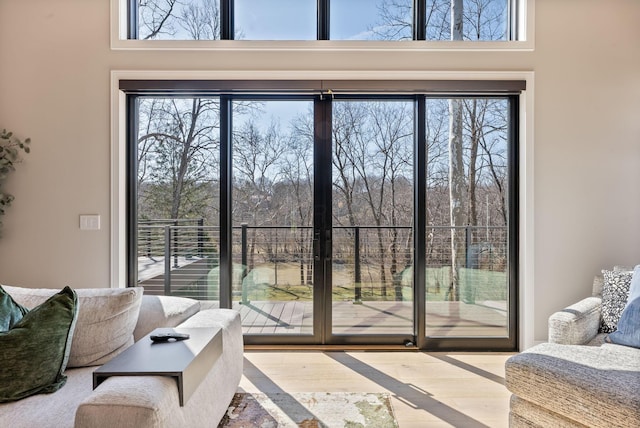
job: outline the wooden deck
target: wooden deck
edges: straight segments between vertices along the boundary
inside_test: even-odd
[[[460,302],[427,302],[426,333],[429,337],[447,336],[472,337],[503,337],[508,335],[505,302],[479,302],[475,304]],[[333,334],[413,334],[413,302],[384,301],[386,302],[364,302],[358,305],[351,302],[334,302],[332,306]],[[313,311],[312,302],[288,301],[275,302],[254,301],[246,303],[234,302],[233,308],[240,311],[244,334],[273,334],[308,335],[312,334]],[[213,307],[216,303],[210,302],[206,305]]]
[[[427,301],[426,325],[427,337],[508,337],[506,301],[479,301],[475,303],[440,301]],[[413,334],[413,301],[364,301],[359,303],[349,300],[333,302],[331,309],[333,322],[332,333],[338,335],[381,335],[390,334],[409,335]],[[311,335],[313,331],[313,302],[306,300],[289,300],[285,301],[250,301],[246,302],[234,301],[233,308],[240,311],[244,335]],[[186,296],[201,299],[205,307],[217,307],[217,287],[201,287],[207,294],[190,295],[189,285],[199,279],[206,278],[210,271],[207,260],[195,258],[187,259],[181,258],[177,261],[180,267],[174,270],[171,278],[172,294],[180,295],[181,288],[186,287]],[[144,286],[146,294],[164,294],[164,262],[162,258],[156,259],[140,258],[139,263],[140,285]]]

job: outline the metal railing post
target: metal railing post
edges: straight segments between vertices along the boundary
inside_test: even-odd
[[[151,257],[152,255],[151,240],[152,230],[149,226],[147,229],[146,227],[146,234],[147,240],[146,238],[147,244],[147,257]]]
[[[471,263],[470,244],[472,241],[471,230],[470,226],[465,226],[465,265],[466,269],[471,267]]]
[[[165,246],[164,247],[164,291],[165,295],[171,295],[171,247],[170,243],[171,239],[171,227],[168,225],[164,227]]]
[[[247,231],[248,227],[247,223],[241,223],[241,256],[242,272],[241,279],[242,299],[242,303],[245,304],[248,302],[248,292],[247,288],[245,284],[245,279],[247,275]]]
[[[360,251],[360,227],[356,226],[354,236],[354,254],[355,262],[354,260],[355,279],[355,295],[354,297],[356,302],[362,302],[361,283],[361,274]]]
[[[275,286],[278,286],[278,230],[276,229],[275,233],[276,233],[275,237],[274,254],[274,280]]]
[[[198,245],[198,253],[199,257],[203,257],[204,255],[204,219],[202,218],[198,220],[198,239],[197,237]]]
[[[178,260],[179,247],[178,236],[178,221],[174,221],[176,228],[175,226],[173,237],[173,246],[174,268],[178,268],[179,267]]]

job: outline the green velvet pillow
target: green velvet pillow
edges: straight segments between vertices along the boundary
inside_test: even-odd
[[[0,402],[15,401],[35,394],[55,392],[66,383],[66,377],[63,373],[67,364],[77,312],[77,297],[75,291],[66,286],[62,291],[52,296],[40,305],[25,313],[22,318],[16,321],[8,331],[0,332]],[[21,309],[14,307],[6,310],[3,306],[0,319],[11,319]],[[0,295],[3,303],[7,302],[4,296],[6,292],[0,287]]]
[[[28,309],[19,304],[0,286],[0,332],[5,332],[11,329],[15,323],[21,320],[28,311]]]

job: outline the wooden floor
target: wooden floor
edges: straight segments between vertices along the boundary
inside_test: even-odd
[[[409,352],[371,352],[253,351],[247,350],[244,359],[244,374],[238,391],[272,393],[317,392],[388,392],[392,397],[392,404],[400,428],[470,427],[475,428],[486,427],[499,428],[508,426],[508,412],[509,394],[504,385],[504,364],[510,353],[439,353]]]

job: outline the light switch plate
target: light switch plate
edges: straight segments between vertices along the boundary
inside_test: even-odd
[[[96,215],[80,215],[80,230],[100,230],[100,215],[94,214]]]

